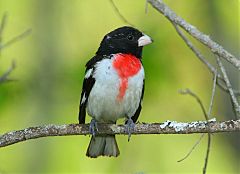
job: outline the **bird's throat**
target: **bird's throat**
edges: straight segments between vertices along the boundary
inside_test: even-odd
[[[119,53],[114,56],[113,65],[114,68],[117,72],[120,79],[119,92],[117,98],[120,102],[122,100],[128,87],[128,81],[129,77],[131,77],[135,75],[140,71],[141,67],[141,63],[139,59],[134,56],[130,54],[123,54]]]

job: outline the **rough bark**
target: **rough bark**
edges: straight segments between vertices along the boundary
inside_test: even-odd
[[[240,132],[240,120],[231,120],[227,121],[217,122],[214,120],[209,122],[205,121],[199,121],[186,123],[173,121],[167,121],[163,123],[157,123],[147,124],[149,123],[136,124],[134,129],[132,133],[133,135],[146,134],[182,134],[205,133],[209,133],[232,132]],[[4,147],[13,144],[28,140],[33,139],[44,137],[55,136],[81,135],[86,135],[90,134],[89,131],[89,124],[72,124],[56,125],[50,124],[52,125],[46,125],[26,128],[21,130],[13,131],[4,134],[0,136],[0,147]],[[122,134],[126,135],[125,127],[124,125],[104,124],[98,124],[98,130],[97,134],[105,135]]]

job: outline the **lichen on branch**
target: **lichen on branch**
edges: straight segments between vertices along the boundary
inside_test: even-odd
[[[214,120],[210,120],[208,121],[198,121],[186,123],[173,121],[167,121],[163,123],[148,123],[136,124],[134,129],[132,133],[133,135],[148,134],[182,134],[205,133],[209,133],[232,132],[240,132],[240,120],[233,120],[218,122]],[[83,135],[90,135],[89,128],[89,124],[71,124],[57,125],[49,124],[51,125],[46,125],[26,128],[21,130],[13,131],[4,134],[0,136],[0,147],[4,147],[13,144],[29,140],[43,137],[58,136]],[[116,134],[121,135],[125,135],[129,134],[125,130],[125,125],[105,124],[98,124],[98,130],[97,134],[104,135],[112,135]]]

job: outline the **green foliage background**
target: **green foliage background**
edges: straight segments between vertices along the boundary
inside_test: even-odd
[[[0,133],[36,125],[51,124],[77,123],[79,99],[86,61],[93,56],[101,40],[106,33],[118,27],[125,25],[116,13],[108,0],[22,0],[0,0],[0,17],[6,10],[9,16],[4,34],[4,42],[28,28],[32,28],[32,34],[23,40],[2,51],[0,59],[0,73],[4,72],[14,58],[18,66],[11,75],[15,82],[0,85]],[[59,137],[38,139],[0,149],[0,173],[126,173],[201,173],[205,156],[206,146],[206,139],[204,139],[190,157],[181,163],[176,162],[183,157],[201,135],[143,135],[141,136],[132,136],[131,142],[127,142],[127,136],[117,136],[121,154],[119,158],[110,158],[88,159],[85,154],[90,138],[86,136]],[[209,104],[212,85],[212,77],[206,68],[185,45],[172,26],[164,17],[149,5],[148,13],[144,14],[145,0],[115,0],[117,6],[128,20],[153,38],[155,42],[144,49],[143,58],[146,75],[146,88],[143,108],[139,122],[162,122],[166,120],[187,121],[203,120],[204,118],[198,105],[193,98],[179,95],[177,90],[188,87],[201,96],[206,108]],[[235,55],[239,55],[239,0],[180,0],[176,1],[166,0],[167,4],[181,16],[214,39]],[[239,134],[218,134],[213,136],[212,146],[209,162],[208,173],[238,173],[240,169],[240,152],[234,139],[239,138]],[[231,106],[228,96],[218,89],[213,111],[213,115],[219,120],[233,119],[232,112],[226,109]],[[201,44],[194,42],[213,63],[213,58]],[[238,77],[233,77],[235,87],[239,81]]]

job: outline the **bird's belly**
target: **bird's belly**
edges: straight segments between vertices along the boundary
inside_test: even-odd
[[[99,121],[104,121],[102,122],[108,121],[115,122],[117,119],[125,116],[124,107],[124,103],[122,102],[118,102],[116,99],[118,92],[118,85],[115,83],[104,83],[96,81],[93,87],[88,100],[87,109],[88,114],[94,118]]]
[[[144,72],[143,67],[137,74],[133,76],[128,79],[128,85],[123,98],[119,99],[119,90],[121,82],[117,73],[110,66],[106,69],[100,68],[96,72],[95,78],[96,80],[94,85],[89,96],[87,104],[87,111],[89,115],[95,119],[100,122],[116,122],[117,119],[124,117],[132,117],[138,108],[141,96],[143,84]]]

